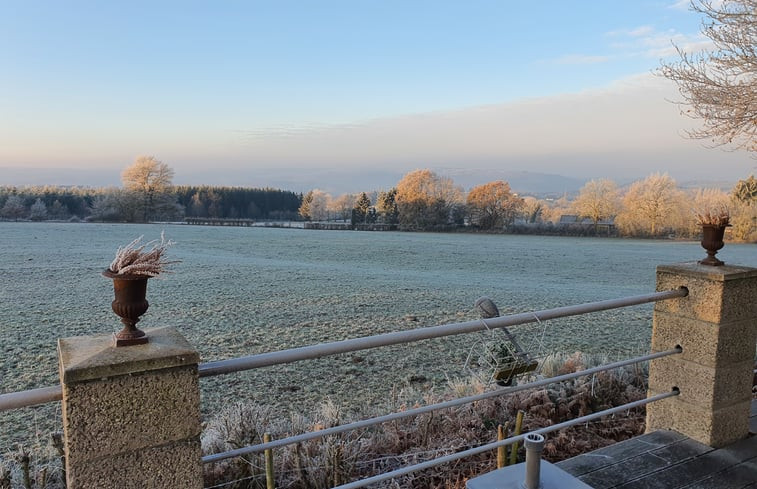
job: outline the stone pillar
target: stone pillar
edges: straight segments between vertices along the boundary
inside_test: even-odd
[[[63,389],[63,420],[68,489],[98,488],[202,488],[198,367],[199,354],[173,327],[148,330],[149,344],[114,348],[112,336],[61,338],[58,343],[61,382]]]
[[[746,437],[750,431],[748,423],[757,331],[757,269],[732,266],[706,266],[695,263],[680,264],[657,267],[657,290],[662,291],[684,286],[690,291],[687,297],[657,302],[654,311],[652,346],[653,352],[671,349],[680,344],[684,353],[651,361],[649,376],[649,394],[654,395],[669,391],[674,385],[680,389],[680,395],[647,405],[647,430],[672,429],[709,446],[720,447]]]

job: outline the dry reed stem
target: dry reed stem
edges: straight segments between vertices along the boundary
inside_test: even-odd
[[[730,210],[725,206],[720,206],[695,212],[698,224],[720,227],[728,226],[730,222]]]

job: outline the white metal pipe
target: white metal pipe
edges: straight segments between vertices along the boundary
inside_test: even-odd
[[[414,472],[434,467],[439,465],[482,453],[523,440],[528,434],[523,434],[495,442],[418,464],[346,484],[334,487],[333,489],[358,489],[379,482],[391,479]],[[645,405],[663,399],[678,395],[679,391],[675,389],[668,393],[661,394],[645,399],[626,404],[561,423],[533,431],[532,433],[545,434],[571,426],[588,422],[601,417]]]
[[[512,326],[630,306],[687,296],[688,292],[686,288],[682,287],[677,289],[617,299],[607,300],[510,315],[483,320],[476,320],[414,329],[309,346],[206,363],[199,366],[199,372],[201,377],[218,375],[332,355],[379,347],[406,343],[428,339]]]
[[[16,392],[0,394],[0,411],[15,409],[62,400],[62,387],[58,385]]]
[[[211,463],[243,455],[262,452],[266,450],[303,442],[356,429],[360,429],[388,422],[415,416],[429,412],[453,407],[516,392],[540,387],[568,380],[663,357],[681,353],[682,349],[678,347],[673,349],[648,355],[620,361],[554,377],[543,379],[526,384],[506,388],[502,388],[483,393],[399,412],[392,413],[377,417],[306,433],[269,442],[205,456],[201,459],[205,463]]]
[[[532,432],[527,434],[524,439],[524,444],[526,451],[526,463],[524,485],[525,489],[540,489],[540,480],[541,456],[544,445],[544,438],[541,434]]]

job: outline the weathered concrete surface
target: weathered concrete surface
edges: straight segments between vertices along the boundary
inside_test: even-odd
[[[158,328],[145,331],[149,338],[149,344],[126,347],[115,347],[113,336],[109,335],[64,338],[57,341],[61,367],[65,366],[61,372],[64,382],[78,382],[134,373],[195,364],[199,363],[199,354],[175,328]]]
[[[60,374],[63,391],[63,416],[68,484],[69,489],[104,487],[202,488],[202,472],[199,436],[200,432],[199,382],[197,367],[199,355],[174,328],[163,328],[147,331],[151,341],[144,345],[115,348],[111,336],[59,339]]]
[[[709,446],[720,447],[746,437],[749,432],[749,411],[753,373],[754,345],[757,338],[757,269],[728,266],[716,267],[687,263],[678,265],[659,266],[657,270],[657,290],[667,290],[683,286],[689,289],[688,297],[658,302],[655,306],[653,327],[652,352],[663,351],[679,345],[683,348],[683,354],[652,361],[650,365],[649,394],[654,395],[669,391],[674,386],[680,389],[680,396],[651,404],[647,408],[647,430],[673,429]]]

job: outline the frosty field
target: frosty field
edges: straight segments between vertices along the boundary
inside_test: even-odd
[[[141,235],[153,240],[163,231],[178,244],[170,250],[171,257],[182,260],[165,279],[151,279],[147,290],[150,307],[139,327],[175,326],[200,350],[202,362],[328,341],[477,318],[472,306],[478,296],[489,295],[504,314],[653,292],[656,265],[704,258],[700,244],[687,242],[495,235],[327,231],[161,225],[5,223],[0,224],[0,393],[57,384],[56,338],[120,330],[118,318],[111,312],[112,282],[99,274],[108,266],[117,247]],[[392,392],[410,385],[423,389],[443,386],[449,378],[471,375],[465,360],[476,355],[484,338],[502,333],[493,332],[392,347],[202,380],[204,413],[210,414],[228,403],[253,399],[273,405],[282,414],[292,407],[304,411],[327,396],[349,409],[372,404],[385,405]],[[513,332],[538,355],[559,351],[603,352],[615,357],[647,351],[651,328],[651,305],[513,328]],[[52,415],[60,407],[52,405],[0,414],[0,450],[13,442],[45,436],[59,424]],[[718,256],[728,263],[757,266],[757,247],[727,244]]]

